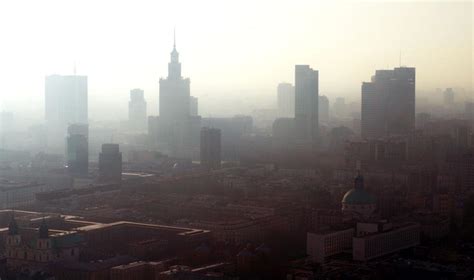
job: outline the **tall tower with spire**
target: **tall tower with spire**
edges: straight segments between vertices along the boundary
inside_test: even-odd
[[[168,64],[168,77],[160,79],[159,112],[159,116],[157,120],[156,127],[157,135],[152,137],[157,140],[160,147],[159,150],[176,157],[189,157],[193,148],[193,139],[197,138],[193,136],[193,119],[190,112],[190,79],[182,77],[181,70],[181,64],[179,60],[179,54],[176,47],[176,35],[174,32],[173,44],[173,48],[170,54],[170,61]],[[155,124],[149,124],[150,127]]]
[[[181,64],[179,61],[179,54],[177,50],[176,49],[176,36],[174,32],[174,38],[173,49],[170,55],[170,61],[168,64],[168,79],[173,79],[178,80],[182,78],[181,75]]]

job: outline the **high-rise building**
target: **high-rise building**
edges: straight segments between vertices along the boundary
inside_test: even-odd
[[[411,132],[415,127],[415,68],[403,67],[392,70],[377,70],[375,74],[372,78],[371,82],[364,82],[361,89],[362,93],[361,132],[363,138],[377,138],[392,135],[402,135]]]
[[[88,99],[87,76],[67,75],[69,76],[55,75],[46,76],[45,85],[45,118],[47,122],[55,124],[58,123],[66,125],[74,123],[87,123],[88,119]]]
[[[278,113],[280,117],[294,117],[295,107],[295,90],[294,86],[290,83],[280,83],[277,88]]]
[[[323,123],[328,123],[329,119],[329,98],[328,100],[327,96],[321,95],[323,96],[319,96],[319,102],[318,106],[319,110],[319,121],[321,121]]]
[[[79,175],[83,176],[88,174],[88,125],[82,124],[71,124],[68,128],[68,134],[66,142],[66,147],[67,167],[69,172],[74,175]]]
[[[190,115],[190,79],[181,77],[181,64],[179,61],[179,54],[176,49],[176,43],[174,43],[172,51],[170,55],[171,59],[168,65],[168,77],[165,79],[161,78],[160,81],[159,112],[160,118],[167,121],[176,120],[186,120]]]
[[[295,65],[295,115],[296,133],[298,139],[313,145],[316,144],[318,137],[319,124],[318,107],[319,92],[318,71],[314,70],[307,65]]]
[[[130,128],[134,130],[141,131],[146,130],[147,124],[147,104],[144,97],[144,91],[141,89],[134,89],[130,91],[129,112],[129,120]]]
[[[175,42],[171,54],[171,60],[168,65],[168,77],[160,80],[159,112],[159,116],[156,122],[151,126],[149,124],[149,132],[155,131],[157,135],[151,135],[150,139],[156,139],[156,143],[152,143],[161,151],[174,157],[189,158],[196,158],[199,152],[199,140],[200,116],[193,116],[191,111],[190,80],[181,76],[181,64],[179,61],[179,54],[176,49]]]
[[[69,75],[51,75],[45,77],[45,116],[48,132],[48,144],[52,149],[64,150],[64,139],[68,125],[77,123],[88,124],[88,87],[87,76]]]
[[[122,154],[119,150],[119,144],[112,144],[103,144],[101,153],[99,155],[99,180],[102,182],[111,182],[120,183],[122,176]]]
[[[197,115],[198,117],[198,98],[196,97],[190,96],[190,116],[196,117]]]
[[[203,127],[201,130],[201,140],[200,147],[201,145],[200,153],[200,157],[201,165],[209,169],[219,168],[221,164],[221,132],[219,129]]]

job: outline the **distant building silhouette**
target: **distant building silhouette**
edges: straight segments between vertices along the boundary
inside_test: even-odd
[[[455,94],[452,88],[446,88],[446,89],[443,93],[444,105],[448,106],[452,106],[454,104]]]
[[[119,150],[119,144],[103,144],[101,153],[99,155],[99,180],[102,182],[109,182],[120,183],[122,175],[122,154]]]
[[[88,145],[88,125],[82,124],[73,124],[68,127],[68,134],[66,142],[67,144],[66,150],[66,154],[68,170],[71,174],[75,175],[84,176],[88,174],[88,154],[89,150]]]
[[[72,124],[67,128],[68,135],[66,141],[66,151],[67,165],[69,173],[75,175],[86,176],[88,171],[89,165],[89,126],[85,124]]]
[[[316,144],[318,137],[319,124],[318,107],[319,90],[318,79],[318,71],[314,70],[307,65],[295,65],[295,115],[296,133],[299,140],[309,143],[313,145]]]
[[[176,44],[174,43],[170,61],[168,65],[168,76],[166,79],[160,78],[159,113],[159,117],[149,124],[149,133],[159,150],[169,154],[174,157],[189,158],[197,157],[199,150],[199,140],[200,120],[200,116],[192,116],[191,105],[190,86],[190,79],[181,77],[181,64],[179,61],[179,54],[176,49]],[[153,136],[151,133],[157,133]]]
[[[294,86],[290,83],[279,83],[277,89],[278,115],[281,117],[294,117],[295,107],[295,90]]]
[[[146,130],[147,124],[147,103],[144,97],[144,91],[141,89],[134,89],[130,91],[129,112],[128,110],[130,128],[134,130],[142,131]]]
[[[338,117],[344,117],[347,112],[346,111],[346,107],[345,98],[341,97],[337,97],[335,103],[334,101],[333,110],[334,114]]]
[[[367,138],[376,138],[391,135],[407,134],[415,128],[415,68],[402,67],[391,70],[377,70],[371,81],[362,83],[362,96],[361,129],[362,137]]]
[[[329,112],[330,108],[329,107],[329,98],[328,100],[327,96],[321,95],[323,96],[319,96],[319,102],[318,106],[319,110],[319,121],[325,123],[327,123],[329,120]]]
[[[221,132],[219,129],[203,127],[201,130],[201,136],[200,147],[201,145],[200,153],[200,157],[201,165],[206,168],[211,169],[219,168],[221,164]]]
[[[51,75],[45,77],[45,118],[48,130],[48,144],[50,148],[54,148],[59,151],[63,150],[64,144],[63,140],[66,133],[67,126],[71,124],[78,123],[88,124],[88,85],[87,76],[69,75]]]
[[[202,118],[202,127],[210,127],[219,129],[221,132],[221,146],[222,148],[221,153],[222,159],[229,160],[237,160],[239,157],[239,147],[241,143],[241,138],[246,135],[251,133],[253,126],[253,120],[251,116],[240,115],[238,116],[223,118]]]

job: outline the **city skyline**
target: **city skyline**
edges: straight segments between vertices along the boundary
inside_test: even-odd
[[[417,3],[331,3],[315,1],[317,3],[274,4],[267,23],[257,23],[258,11],[266,14],[265,5],[260,3],[251,11],[245,11],[248,2],[236,7],[220,7],[222,12],[211,15],[207,20],[189,24],[198,16],[187,11],[180,14],[172,3],[168,7],[171,13],[158,20],[151,17],[154,5],[136,5],[131,11],[144,14],[141,20],[120,22],[128,13],[128,4],[120,4],[107,25],[97,20],[107,5],[86,3],[80,7],[73,7],[91,17],[91,23],[81,24],[72,13],[72,8],[58,4],[58,12],[46,21],[40,21],[37,26],[26,25],[6,15],[3,19],[17,24],[22,36],[16,36],[11,29],[3,36],[11,42],[0,54],[4,62],[0,69],[0,73],[4,76],[1,109],[25,112],[33,111],[35,116],[42,114],[35,109],[42,101],[41,79],[50,74],[71,74],[76,67],[78,74],[87,75],[90,81],[91,118],[103,119],[97,108],[113,95],[113,102],[121,106],[131,88],[143,88],[149,101],[151,114],[155,114],[158,101],[157,79],[166,75],[165,65],[172,38],[173,27],[177,26],[177,41],[186,64],[183,70],[184,76],[193,77],[193,96],[207,98],[201,102],[203,115],[223,114],[215,104],[227,99],[229,104],[240,94],[258,100],[264,100],[268,108],[274,100],[270,96],[279,82],[292,82],[291,70],[295,64],[310,64],[321,72],[321,93],[333,99],[339,95],[356,99],[362,81],[376,69],[389,69],[399,65],[401,51],[401,64],[418,68],[418,90],[430,90],[447,85],[472,91],[471,51],[472,47],[471,32],[472,5],[468,2],[444,3],[423,2]],[[231,8],[243,11],[249,20],[237,21],[235,15],[228,16]],[[65,23],[59,30],[68,30],[64,38],[58,38],[54,18]],[[37,8],[39,12],[49,13],[45,8],[55,5],[51,1]],[[18,11],[20,7],[9,3],[2,11]],[[32,40],[47,41],[36,48],[30,48]],[[300,5],[307,5],[315,14],[298,9]],[[443,23],[439,23],[438,14],[443,10]],[[433,57],[443,63],[431,65]],[[443,69],[458,69],[459,75]],[[287,17],[288,24],[281,23],[279,19]],[[26,100],[31,100],[30,105],[21,104]],[[97,23],[97,28],[92,28],[92,22]],[[244,103],[239,108],[252,106]],[[320,15],[330,13],[332,18]],[[133,13],[130,18],[137,19]]]
[[[474,279],[474,93],[472,89],[472,3],[415,0],[383,1],[320,0],[215,2],[210,0],[168,2],[87,0],[76,3],[64,0],[0,3],[0,40],[0,134],[0,280],[178,280],[182,279],[231,280],[304,280],[327,279],[401,280],[414,279]]]

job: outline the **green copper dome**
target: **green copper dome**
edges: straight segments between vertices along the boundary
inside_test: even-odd
[[[374,196],[367,192],[364,188],[364,181],[363,176],[359,175],[355,178],[354,183],[354,188],[348,191],[344,196],[342,200],[343,205],[344,204],[354,204],[358,205],[363,204],[372,204],[376,203],[376,200]]]
[[[343,198],[342,201],[343,204],[358,204],[356,205],[365,204],[373,204],[376,202],[375,197],[363,189],[359,189],[353,188],[346,193]]]

